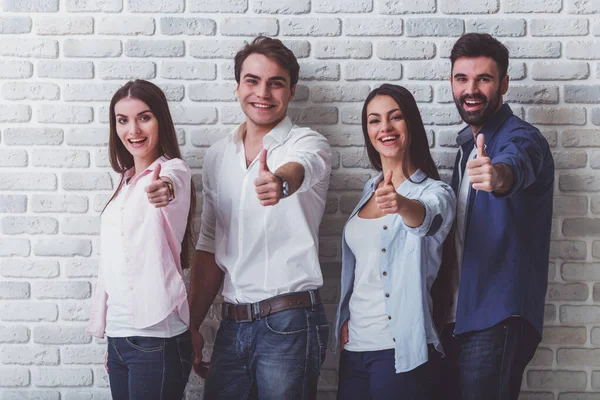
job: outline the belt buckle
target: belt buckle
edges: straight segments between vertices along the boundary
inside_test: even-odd
[[[248,303],[247,305],[246,303],[247,318],[242,320],[243,319],[238,319],[238,316],[236,312],[236,321],[239,322],[243,323],[247,322],[251,322],[253,321],[252,317],[253,315],[251,311],[252,309],[252,304]]]

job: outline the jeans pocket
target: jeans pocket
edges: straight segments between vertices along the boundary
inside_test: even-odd
[[[161,338],[151,337],[131,336],[133,337],[126,337],[125,342],[135,349],[144,352],[154,352],[163,350],[165,346],[165,339]]]
[[[187,381],[189,377],[192,368],[193,348],[190,337],[188,332],[188,334],[180,338],[177,338],[176,343],[179,357],[181,365],[182,378]]]
[[[292,335],[306,332],[308,328],[308,317],[305,309],[293,309],[278,312],[269,316],[265,317],[265,325],[271,332],[282,335]]]
[[[317,333],[317,337],[319,349],[319,365],[322,365],[325,359],[329,340],[330,329],[329,325],[316,325]]]

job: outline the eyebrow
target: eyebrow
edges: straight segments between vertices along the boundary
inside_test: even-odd
[[[401,112],[402,111],[398,108],[394,108],[396,109],[393,109],[387,112],[388,115],[394,112],[399,111]],[[367,116],[367,117],[372,116],[380,116],[380,114],[376,113],[369,113]]]
[[[138,116],[148,112],[152,113],[150,109],[146,109],[146,110],[140,112],[136,115]],[[116,114],[116,116],[120,116],[127,117],[127,115],[121,114]]]
[[[281,76],[272,76],[274,77],[270,77],[266,80],[271,81],[280,81],[287,82],[287,80],[285,77]],[[259,80],[261,79],[260,77],[253,74],[248,73],[244,75],[244,78],[251,78]]]
[[[477,75],[477,78],[487,77],[488,78],[492,78],[493,80],[494,76],[493,75],[486,73],[481,74]],[[466,77],[467,75],[463,73],[458,73],[454,75],[454,78],[462,77]]]

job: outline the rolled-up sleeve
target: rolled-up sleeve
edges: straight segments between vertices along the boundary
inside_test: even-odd
[[[417,227],[410,227],[405,225],[409,233],[420,237],[429,236],[438,236],[443,240],[448,233],[452,225],[455,216],[456,204],[456,198],[454,193],[450,187],[444,182],[427,179],[431,182],[419,197],[414,199],[420,202],[425,209],[425,217],[421,225]]]
[[[178,158],[174,158],[166,161],[161,164],[161,171],[160,176],[168,177],[172,181],[176,198],[165,207],[157,208],[157,211],[164,214],[167,219],[171,221],[178,221],[184,224],[187,219],[190,206],[191,180],[191,171],[188,165],[182,160]]]
[[[212,253],[215,253],[215,237],[216,217],[214,205],[214,201],[215,195],[213,189],[211,178],[215,175],[213,174],[214,160],[210,148],[205,157],[202,173],[202,179],[203,187],[202,191],[203,197],[203,203],[199,236],[196,245],[196,250],[204,251]]]
[[[292,162],[296,162],[304,167],[304,178],[300,187],[297,192],[303,192],[311,188],[320,182],[325,181],[331,172],[331,157],[332,159],[331,149],[327,139],[318,133],[309,129],[302,129],[294,135],[292,149],[284,159],[282,165]]]

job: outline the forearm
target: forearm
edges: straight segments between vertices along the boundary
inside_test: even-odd
[[[282,179],[288,182],[289,194],[290,195],[294,193],[299,189],[303,182],[304,178],[305,171],[303,166],[299,163],[295,162],[290,162],[285,164],[279,168],[274,172],[274,175],[278,176]]]
[[[405,197],[398,195],[398,213],[403,219],[404,223],[408,226],[413,228],[418,227],[422,224],[425,218],[425,209],[422,203],[416,200],[409,199]]]
[[[204,251],[196,251],[194,257],[194,261],[192,265],[191,276],[189,300],[190,310],[190,327],[197,330],[200,326],[205,318],[222,284],[224,273],[216,263],[214,254]]]
[[[512,169],[506,164],[502,163],[493,164],[496,176],[496,183],[493,191],[498,194],[503,194],[507,193],[512,189],[514,181],[513,176]]]

